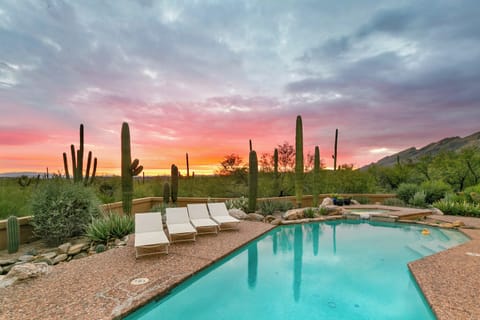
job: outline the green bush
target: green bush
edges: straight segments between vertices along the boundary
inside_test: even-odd
[[[442,181],[426,181],[421,184],[421,189],[426,192],[425,193],[426,195],[425,199],[426,203],[430,204],[443,198],[444,198],[445,194],[453,191],[450,185],[449,185]]]
[[[468,201],[474,203],[480,203],[480,183],[479,185],[471,186],[464,189],[464,193]]]
[[[415,207],[419,207],[421,208],[426,207],[427,204],[425,200],[426,199],[426,195],[425,191],[421,190],[421,191],[416,192],[410,202],[411,205]]]
[[[455,201],[443,199],[432,204],[434,207],[439,209],[445,214],[452,215],[467,216],[480,217],[480,204],[473,204],[466,201]]]
[[[328,209],[325,207],[320,206],[319,209],[319,214],[323,216],[328,215]]]
[[[266,200],[258,203],[259,210],[262,215],[264,215],[264,216],[273,214],[277,209],[277,207],[276,202],[275,202],[271,200]]]
[[[276,204],[277,210],[281,212],[285,212],[289,210],[293,209],[294,206],[292,202],[287,200],[280,200],[282,201],[277,201]]]
[[[370,204],[371,202],[369,198],[367,197],[354,197],[354,201],[355,199],[358,203],[363,204]]]
[[[404,202],[405,203],[410,203],[413,199],[414,195],[419,191],[421,190],[419,185],[411,183],[401,183],[398,187],[396,193],[398,198]]]
[[[230,199],[225,202],[228,209],[233,209],[231,208],[239,209],[245,212],[248,212],[248,198],[246,198],[242,196],[243,197],[232,199]]]
[[[303,210],[303,213],[305,218],[314,218],[315,216],[316,211],[312,208],[307,208]]]
[[[109,240],[117,238],[119,239],[125,236],[134,232],[134,217],[129,215],[122,215],[115,213],[110,213],[102,217],[94,219],[86,228],[86,236],[95,242],[103,243],[107,243]]]
[[[405,207],[406,205],[404,201],[400,199],[396,198],[386,198],[388,199],[384,199],[382,202],[383,205],[390,206]]]
[[[44,183],[41,188],[37,188],[32,194],[30,201],[31,209],[33,216],[31,223],[34,229],[34,234],[44,240],[50,245],[58,245],[71,237],[83,235],[87,224],[94,218],[99,217],[99,201],[93,190],[80,184],[76,184],[66,181],[56,179]]]

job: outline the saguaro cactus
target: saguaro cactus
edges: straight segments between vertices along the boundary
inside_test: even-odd
[[[10,216],[7,220],[7,241],[8,253],[14,253],[18,251],[20,239],[20,229],[18,221],[18,218],[15,216]]]
[[[163,202],[164,204],[168,204],[169,203],[170,195],[170,186],[168,182],[165,182],[163,188]]]
[[[278,161],[278,150],[276,147],[274,150],[273,161],[274,159],[274,178],[273,187],[274,193],[275,195],[279,195],[279,180]]]
[[[132,163],[131,158],[130,136],[129,127],[128,123],[124,122],[122,125],[121,136],[121,163],[122,185],[122,202],[123,212],[126,214],[131,214],[132,209],[133,189],[133,177],[141,173],[143,169],[143,166],[139,165],[139,160],[135,159]]]
[[[179,174],[178,167],[174,164],[172,164],[171,169],[171,198],[173,203],[176,203],[178,196],[178,186]]]
[[[248,174],[249,179],[248,183],[249,189],[248,206],[249,212],[255,212],[256,208],[257,195],[258,191],[258,161],[256,152],[253,149],[249,154],[249,176]]]
[[[334,161],[334,171],[338,170],[337,169],[337,153],[338,137],[338,127],[335,132],[335,136],[334,149],[334,155],[332,156]]]
[[[315,145],[314,165],[313,186],[313,205],[314,207],[318,206],[319,191],[320,173],[320,154],[319,147]]]
[[[189,171],[190,173],[189,168],[189,156],[187,152],[186,154],[186,160],[187,174],[187,178],[190,176]]]
[[[90,171],[92,163],[92,153],[93,152],[89,151],[87,161],[87,165],[86,169],[85,178],[83,176],[83,168],[84,146],[84,127],[82,123],[80,126],[80,145],[78,150],[75,150],[75,146],[72,144],[70,147],[71,151],[72,165],[72,173],[74,182],[82,182],[86,185],[93,183],[95,177],[97,165],[97,158],[94,158],[93,163],[93,169],[90,177]],[[68,165],[67,154],[63,152],[63,158],[65,174],[67,179],[70,179],[70,173],[69,175]],[[48,167],[47,169],[47,176],[48,174]]]
[[[303,195],[303,176],[304,172],[303,149],[303,132],[302,119],[300,115],[298,115],[296,121],[296,138],[295,161],[296,159],[295,166],[295,191],[296,197],[297,207],[301,208],[301,204]]]
[[[252,141],[253,140],[249,139],[249,151],[251,152],[253,150]]]

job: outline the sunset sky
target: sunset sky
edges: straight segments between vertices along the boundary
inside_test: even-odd
[[[285,141],[294,144],[296,115],[303,116],[305,155],[319,145],[322,160],[331,168],[335,129],[339,129],[339,163],[351,163],[359,167],[411,146],[420,147],[447,136],[466,136],[480,130],[480,5],[479,1],[355,0],[337,2],[316,0],[254,1],[221,0],[215,1],[93,1],[31,1],[1,0],[0,5],[0,172],[27,171],[63,171],[62,153],[73,143],[78,147],[80,122],[85,126],[85,149],[98,158],[100,173],[120,173],[120,131],[123,120],[130,124],[133,158],[139,158],[147,174],[155,174],[174,163],[185,172],[185,152],[189,153],[191,170],[199,174],[214,171],[226,154],[236,153],[248,161],[249,138],[258,154],[273,153],[274,148]]]

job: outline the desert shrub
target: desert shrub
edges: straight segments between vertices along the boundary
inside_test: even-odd
[[[426,207],[427,204],[425,200],[426,196],[426,193],[422,190],[417,192],[416,192],[413,197],[410,201],[410,204],[415,207],[419,207],[421,208]]]
[[[227,209],[234,209],[232,208],[243,210],[241,211],[247,212],[248,210],[248,198],[246,198],[242,196],[243,197],[231,199],[226,200],[225,205],[226,203]]]
[[[354,197],[354,200],[358,201],[361,204],[370,204],[371,202],[369,198],[367,197]]]
[[[111,239],[119,238],[119,239],[131,233],[133,233],[134,229],[134,217],[129,215],[122,215],[115,213],[109,213],[104,216],[95,219],[87,226],[86,231],[86,236],[95,242],[106,243]]]
[[[451,192],[452,190],[451,186],[446,183],[442,181],[426,181],[421,184],[421,188],[425,193],[426,195],[425,199],[426,203],[430,204],[443,198],[447,192]]]
[[[402,207],[406,206],[405,202],[403,200],[396,198],[387,198],[382,201],[382,204],[388,206],[395,206]]]
[[[480,203],[480,183],[479,185],[471,186],[464,189],[464,193],[466,198],[469,202],[476,203]]]
[[[305,218],[314,218],[315,216],[316,210],[315,210],[312,208],[307,208],[303,210],[303,215],[304,213]]]
[[[258,203],[258,207],[261,214],[264,215],[264,216],[273,214],[277,209],[277,207],[276,202],[275,202],[271,200],[266,200]]]
[[[32,194],[30,201],[31,209],[33,216],[31,223],[34,229],[34,234],[44,240],[50,245],[57,245],[71,237],[83,235],[86,227],[91,220],[99,216],[99,201],[93,190],[80,184],[75,184],[67,181],[63,181],[56,179],[43,184],[41,188],[37,188]]]
[[[281,201],[277,201],[276,204],[277,210],[281,212],[285,212],[289,210],[293,209],[294,206],[292,202],[287,200],[283,200]]]
[[[410,203],[414,196],[419,190],[420,192],[420,186],[416,184],[410,183],[403,183],[398,186],[396,193],[398,198],[406,203]]]
[[[323,215],[328,215],[328,209],[325,207],[320,206],[318,212],[320,215],[325,216]]]
[[[471,216],[476,217],[480,217],[480,204],[473,204],[466,201],[455,201],[443,199],[432,204],[434,207],[439,209],[444,213],[450,215]]]

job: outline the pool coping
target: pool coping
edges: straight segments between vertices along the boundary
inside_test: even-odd
[[[218,236],[208,235],[198,237],[195,243],[179,243],[171,246],[170,255],[146,257],[136,260],[133,245],[133,235],[129,240],[127,246],[52,267],[50,273],[44,276],[17,284],[0,290],[0,319],[26,319],[37,318],[60,319],[120,319],[138,308],[159,297],[166,294],[176,286],[234,251],[272,230],[275,226],[259,222],[241,221],[239,231],[221,232]],[[468,256],[465,252],[476,252],[480,250],[480,230],[460,229],[472,239],[464,244],[409,263],[408,267],[416,280],[426,299],[438,319],[480,319],[480,307],[477,302],[480,294],[480,273],[472,271],[480,268],[480,257]],[[137,278],[149,278],[149,282],[143,285],[134,286],[129,283]],[[480,228],[480,218],[478,222],[477,228]],[[454,217],[459,221],[463,217]],[[408,223],[418,223],[413,220]]]

